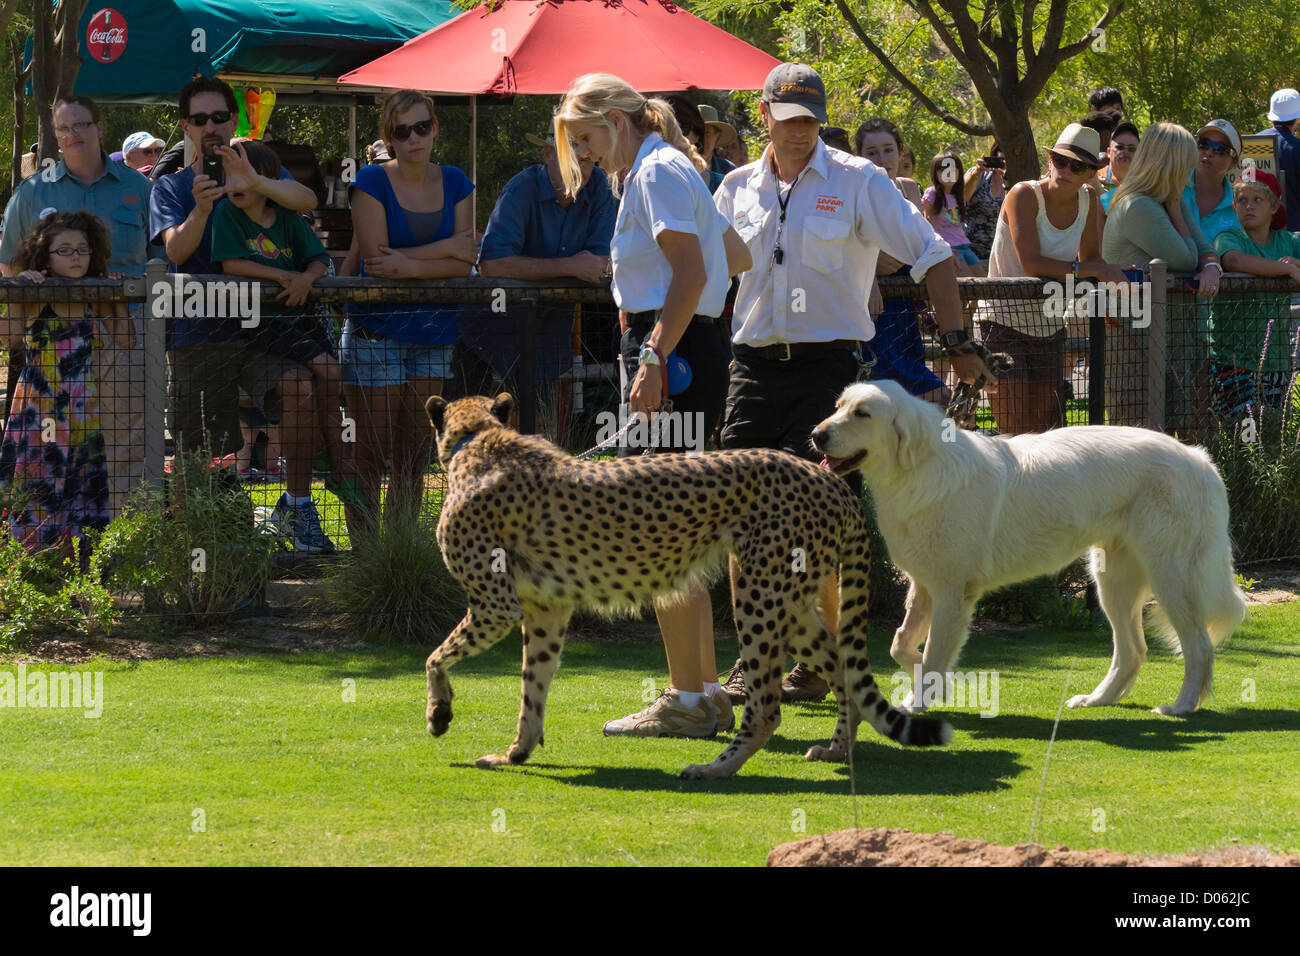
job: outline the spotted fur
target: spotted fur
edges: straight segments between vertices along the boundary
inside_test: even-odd
[[[826,471],[791,455],[767,449],[734,450],[697,456],[665,455],[600,462],[581,462],[541,437],[520,435],[506,424],[514,407],[509,395],[445,401],[435,396],[426,404],[449,485],[436,532],[444,559],[469,596],[467,615],[427,660],[428,730],[441,736],[451,723],[453,695],[446,671],[455,661],[490,648],[521,621],[523,634],[522,702],[516,737],[505,756],[488,755],[477,760],[480,767],[522,763],[543,740],[543,714],[551,680],[558,667],[570,615],[579,608],[617,614],[678,597],[692,584],[719,573],[731,553],[740,567],[733,597],[747,701],[739,731],[715,762],[684,769],[684,778],[713,778],[734,774],[780,725],[780,681],[787,650],[801,658],[832,685],[839,703],[838,721],[829,747],[812,747],[807,759],[845,760],[861,714],[882,734],[904,745],[946,744],[952,728],[942,721],[908,716],[890,706],[873,679],[866,652],[869,543],[859,504],[846,484]],[[839,641],[826,630],[815,607],[820,581],[839,571],[841,613]]]

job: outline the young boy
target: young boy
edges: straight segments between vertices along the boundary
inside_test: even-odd
[[[1290,344],[1290,295],[1286,293],[1222,293],[1214,299],[1210,310],[1211,404],[1216,414],[1225,419],[1236,419],[1248,408],[1262,404],[1281,408],[1291,377]],[[1250,169],[1233,187],[1233,205],[1239,224],[1220,233],[1214,242],[1225,270],[1261,276],[1289,276],[1300,288],[1300,236],[1285,230],[1285,211],[1280,204],[1281,188],[1275,176]]]
[[[305,365],[313,375],[317,421],[321,433],[306,440],[297,436],[281,436],[286,446],[299,443],[312,450],[320,447],[322,437],[336,470],[346,465],[337,411],[342,371],[315,311],[301,311],[315,280],[328,273],[329,255],[304,219],[269,202],[265,196],[236,181],[228,183],[228,201],[214,208],[211,261],[227,274],[276,282],[284,288],[276,297],[284,306],[262,305],[260,324],[245,333],[246,339],[272,355]],[[232,149],[242,152],[258,175],[279,177],[280,161],[268,147],[252,140],[233,144]],[[313,511],[309,488],[289,488],[277,503],[272,521],[283,526],[299,508]],[[333,551],[332,542],[321,534],[320,548],[306,540],[300,549],[295,528],[295,549]],[[335,474],[327,485],[346,495],[352,483]]]

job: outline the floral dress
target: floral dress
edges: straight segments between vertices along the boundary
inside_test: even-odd
[[[86,529],[103,529],[109,522],[109,490],[104,436],[100,427],[97,388],[90,368],[95,341],[95,317],[89,305],[82,319],[63,319],[49,305],[31,322],[25,334],[26,362],[17,380],[0,450],[0,486],[10,492],[9,532],[31,550],[58,546],[73,538],[84,539]]]

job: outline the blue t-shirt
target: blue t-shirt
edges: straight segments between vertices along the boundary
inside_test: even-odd
[[[385,211],[389,247],[395,249],[411,248],[450,238],[454,232],[456,204],[470,195],[476,187],[463,172],[453,166],[441,166],[443,185],[443,204],[440,223],[434,231],[416,234],[410,217],[415,217],[414,228],[420,229],[420,220],[425,214],[409,213],[400,205],[386,171],[380,165],[367,165],[360,170],[351,188],[360,190],[378,201]],[[427,346],[454,345],[458,336],[457,318],[459,311],[456,307],[365,306],[348,305],[348,313],[353,322],[384,337],[411,344]],[[363,260],[361,274],[365,275]]]
[[[487,226],[480,252],[481,260],[520,256],[534,258],[565,258],[584,250],[600,256],[609,255],[618,206],[604,172],[597,167],[572,204],[566,209],[558,201],[545,164],[536,164],[513,176],[500,195]]]
[[[181,226],[197,205],[192,194],[197,174],[191,165],[163,176],[154,183],[149,204],[149,239],[162,245],[162,234],[166,229]],[[221,342],[240,338],[241,328],[238,319],[204,318],[175,318],[167,320],[166,348],[171,349],[200,342]],[[214,267],[210,261],[213,223],[217,209],[227,200],[223,195],[216,201],[205,225],[200,244],[190,258],[181,264],[169,263],[168,271],[189,274],[220,274],[222,269]],[[282,167],[280,180],[292,180],[292,176]]]
[[[1189,175],[1187,184],[1184,188],[1182,195],[1187,205],[1198,218],[1200,227],[1207,241],[1213,243],[1218,235],[1226,230],[1238,227],[1239,222],[1233,207],[1233,192],[1232,185],[1225,176],[1223,182],[1225,193],[1223,198],[1217,206],[1204,216],[1200,216],[1195,193],[1195,171]]]

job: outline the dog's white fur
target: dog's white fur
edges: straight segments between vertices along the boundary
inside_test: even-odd
[[[873,491],[879,525],[892,560],[911,580],[905,620],[895,635],[890,654],[911,675],[919,662],[924,674],[949,672],[963,644],[975,603],[983,592],[1058,570],[1091,549],[1091,571],[1115,638],[1110,670],[1092,693],[1070,698],[1070,707],[1114,704],[1128,693],[1146,656],[1141,609],[1152,594],[1160,604],[1152,621],[1159,636],[1183,651],[1185,680],[1174,704],[1155,708],[1159,714],[1192,713],[1211,688],[1214,651],[1242,622],[1247,607],[1234,575],[1228,529],[1228,504],[1224,485],[1208,454],[1155,431],[1117,426],[1067,428],[1011,438],[992,438],[954,428],[938,407],[910,396],[894,382],[850,385],[839,398],[836,412],[813,431],[814,442],[830,459],[848,459],[864,449],[867,456],[858,464]],[[923,709],[909,698],[903,709]]]

